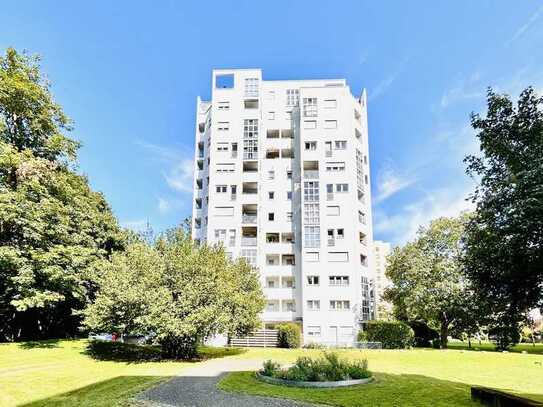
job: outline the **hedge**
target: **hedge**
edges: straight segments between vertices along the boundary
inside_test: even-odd
[[[406,348],[413,345],[414,337],[414,333],[411,327],[403,322],[377,321],[368,321],[364,331],[359,332],[358,340],[373,342],[381,342],[383,349],[389,349]]]
[[[278,339],[279,347],[284,348],[297,348],[301,346],[301,330],[298,324],[292,323],[286,323],[277,325],[278,335]]]

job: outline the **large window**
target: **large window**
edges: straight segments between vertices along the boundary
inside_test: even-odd
[[[318,226],[304,226],[304,233],[305,247],[315,248],[320,247],[320,227]]]
[[[259,84],[258,78],[246,78],[245,81],[245,97],[255,97],[255,98],[259,96],[258,88]]]
[[[303,108],[304,116],[307,117],[316,117],[317,115],[317,99],[315,98],[304,98],[303,101]]]
[[[288,89],[286,90],[287,102],[287,106],[298,106],[299,104],[299,90],[297,89]]]
[[[246,160],[250,160],[257,159],[258,151],[258,119],[245,119],[244,122],[243,145],[243,158]]]
[[[349,277],[347,276],[329,276],[329,285],[332,286],[348,286],[349,284]]]
[[[310,310],[320,310],[320,300],[308,300],[307,303],[307,309]]]
[[[304,184],[304,198],[305,202],[318,202],[319,200],[319,182],[317,181],[305,181]]]
[[[330,310],[349,310],[350,308],[350,301],[346,300],[330,300]]]
[[[320,220],[319,205],[318,203],[307,203],[305,204],[304,205],[304,224],[319,224]]]
[[[241,257],[242,257],[251,265],[256,267],[256,263],[257,253],[256,249],[242,249],[241,252]]]

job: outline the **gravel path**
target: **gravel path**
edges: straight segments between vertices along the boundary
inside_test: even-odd
[[[241,360],[225,358],[207,361],[183,370],[180,375],[163,384],[143,392],[138,398],[145,406],[154,407],[250,407],[309,407],[313,405],[283,399],[248,395],[225,392],[217,388],[217,384],[223,376],[229,372],[238,371],[258,370],[262,365],[262,360]]]

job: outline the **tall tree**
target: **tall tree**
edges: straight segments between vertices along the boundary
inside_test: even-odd
[[[64,134],[70,130],[69,120],[53,100],[50,90],[40,71],[37,58],[19,54],[14,49],[8,49],[5,56],[0,56],[0,341],[56,337],[76,334],[80,319],[72,314],[72,310],[82,309],[92,294],[93,287],[90,276],[111,252],[122,245],[122,235],[104,197],[90,189],[86,178],[73,172],[78,144]]]
[[[521,94],[515,107],[509,96],[496,94],[489,88],[487,97],[488,109],[485,117],[474,113],[471,120],[472,126],[477,131],[482,155],[465,157],[468,173],[480,182],[472,197],[476,207],[475,215],[467,226],[465,263],[467,271],[481,298],[485,300],[494,320],[494,331],[498,337],[498,345],[503,349],[519,341],[521,324],[530,308],[543,307],[543,98],[537,96],[532,88],[527,88]]]
[[[452,325],[455,321],[464,311],[469,292],[460,261],[461,247],[461,240],[466,219],[465,215],[459,218],[440,218],[432,221],[428,227],[419,229],[416,239],[400,248],[396,247],[390,256],[386,274],[391,281],[393,285],[385,290],[385,298],[394,304],[396,315],[401,315],[406,320],[424,320],[432,327],[439,330],[442,348],[447,348],[447,339]]]
[[[125,334],[132,333],[155,332],[166,357],[177,358],[189,358],[195,356],[198,343],[216,334],[241,335],[253,330],[260,323],[259,316],[264,306],[264,300],[257,272],[242,259],[232,262],[226,256],[222,247],[198,246],[179,228],[159,239],[153,246],[142,243],[131,244],[124,253],[114,254],[112,262],[99,273],[99,289],[95,302],[84,311],[84,324],[88,329],[114,331]]]

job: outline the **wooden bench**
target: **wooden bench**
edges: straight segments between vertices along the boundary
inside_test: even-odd
[[[495,407],[543,407],[543,403],[493,389],[481,387],[471,387],[471,398],[472,400],[481,402],[483,405]]]

